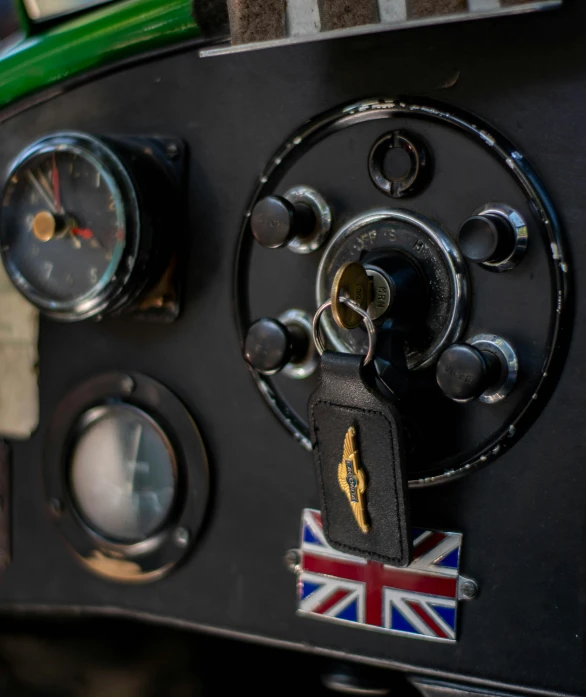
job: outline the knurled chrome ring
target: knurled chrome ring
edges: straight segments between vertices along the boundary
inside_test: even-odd
[[[367,330],[369,343],[368,351],[364,360],[364,365],[368,364],[373,360],[376,346],[376,328],[368,313],[364,310],[356,303],[349,298],[340,296],[338,300],[351,308],[355,312],[361,316]],[[316,348],[320,356],[324,353],[326,349],[322,340],[320,328],[320,319],[325,310],[331,307],[332,303],[330,298],[318,308],[313,320],[313,337]]]

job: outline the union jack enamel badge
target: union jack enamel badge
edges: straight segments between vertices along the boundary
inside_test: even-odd
[[[477,589],[476,582],[459,574],[462,534],[413,529],[414,560],[407,568],[401,569],[346,554],[333,549],[326,541],[319,511],[305,508],[302,517],[301,544],[296,570],[298,583],[298,614],[367,629],[382,631],[397,635],[455,643],[457,636],[457,614],[459,600],[469,600],[476,596]]]

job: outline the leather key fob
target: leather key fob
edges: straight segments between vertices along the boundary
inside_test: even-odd
[[[324,532],[331,546],[343,552],[399,567],[407,566],[411,559],[411,547],[408,498],[400,414],[394,406],[378,394],[375,385],[373,364],[363,365],[363,356],[325,351],[321,360],[320,382],[309,401],[309,420],[320,495]]]

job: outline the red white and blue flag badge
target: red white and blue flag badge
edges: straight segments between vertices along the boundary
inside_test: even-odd
[[[298,614],[367,629],[382,631],[397,635],[448,642],[456,642],[458,600],[474,598],[477,589],[475,582],[459,574],[462,534],[413,529],[414,559],[407,568],[399,569],[334,550],[326,541],[319,511],[304,509],[302,519],[301,546],[296,570],[298,579]]]

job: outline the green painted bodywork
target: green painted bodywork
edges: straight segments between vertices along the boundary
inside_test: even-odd
[[[0,57],[0,105],[5,105],[32,92],[93,68],[173,43],[199,36],[199,29],[193,18],[191,0],[125,0],[68,20],[44,32],[28,36]],[[29,27],[23,21],[23,30],[28,33]]]

